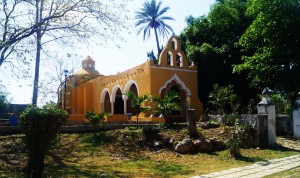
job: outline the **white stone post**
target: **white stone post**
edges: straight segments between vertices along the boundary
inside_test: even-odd
[[[114,102],[111,102],[111,114],[114,114]]]
[[[298,97],[295,103],[293,111],[293,134],[295,138],[300,139],[300,91],[298,94]]]
[[[258,114],[266,114],[268,115],[267,122],[268,143],[268,145],[275,144],[276,142],[276,119],[275,110],[275,106],[272,101],[269,95],[269,89],[267,88],[265,88],[262,93],[263,95],[262,99],[258,104],[257,106]]]
[[[124,94],[122,96],[124,103],[124,114],[127,114],[127,104],[128,96]]]

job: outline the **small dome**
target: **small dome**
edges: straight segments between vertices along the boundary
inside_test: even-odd
[[[74,75],[101,75],[97,70],[93,69],[82,69],[78,71],[73,74]]]
[[[88,57],[87,55],[83,61],[82,59],[82,69],[74,73],[74,75],[91,75],[96,76],[101,75],[103,74],[101,74],[96,70],[95,69],[95,62],[88,54]]]
[[[88,54],[88,57],[87,55],[83,61],[93,61],[94,63],[94,61]]]

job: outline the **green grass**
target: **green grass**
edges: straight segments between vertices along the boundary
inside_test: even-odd
[[[65,134],[61,135],[59,143],[50,152],[46,159],[44,173],[44,177],[189,177],[251,164],[255,162],[260,161],[289,156],[295,154],[299,154],[299,152],[287,149],[281,146],[265,149],[241,149],[242,156],[235,159],[230,157],[228,150],[221,151],[210,153],[202,153],[182,155],[177,154],[170,148],[165,148],[154,151],[145,146],[142,142],[145,138],[141,130],[135,130],[125,129],[105,132],[82,134]],[[13,149],[11,153],[7,154],[2,148],[0,143],[0,177],[22,177],[21,169],[24,162],[24,153],[22,150],[17,151]],[[15,155],[20,156],[23,160],[19,160],[20,164],[14,164],[8,165],[6,159],[11,157],[18,159]],[[168,134],[181,139],[185,136],[185,133],[181,133],[177,130],[173,131],[167,130]],[[8,137],[1,141],[7,142],[10,141]]]

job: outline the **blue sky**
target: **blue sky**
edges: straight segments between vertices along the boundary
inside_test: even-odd
[[[137,35],[133,19],[129,23],[132,29],[131,34],[125,33],[123,36],[126,41],[120,42],[110,42],[105,46],[95,46],[87,48],[85,46],[81,46],[78,52],[81,61],[85,56],[90,55],[96,62],[96,69],[101,73],[105,75],[112,75],[118,73],[145,62],[147,59],[146,53],[152,50],[156,53],[156,45],[154,35],[144,41],[141,33],[138,37]],[[172,17],[176,20],[167,22],[173,29],[176,35],[179,35],[186,26],[185,18],[190,15],[197,17],[204,15],[208,13],[215,0],[162,0],[162,6],[164,7],[168,6],[170,8],[166,15]],[[24,80],[18,80],[14,78],[6,77],[9,71],[0,68],[0,79],[7,85],[7,89],[10,93],[10,98],[13,98],[12,103],[30,103],[32,95],[32,88],[23,84],[31,84],[34,79]],[[134,0],[128,4],[129,11],[129,18],[134,18],[135,11],[142,7],[144,0]],[[167,39],[160,39],[160,43],[164,45]],[[21,84],[23,85],[12,85],[11,82]],[[115,46],[119,43],[120,48]]]

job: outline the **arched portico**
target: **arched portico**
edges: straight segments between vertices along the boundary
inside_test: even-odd
[[[111,106],[111,113],[114,114],[124,114],[124,102],[122,97],[123,93],[122,92],[121,87],[119,84],[113,87],[115,88],[112,89],[111,98],[110,96]]]
[[[124,89],[124,93],[126,93],[130,91],[134,93],[137,96],[139,96],[139,90],[137,86],[138,86],[136,81],[134,80],[129,80],[126,84]],[[124,105],[124,114],[131,113],[133,112],[132,108],[130,107],[131,105],[131,100],[125,95],[123,95]]]
[[[111,112],[110,92],[108,92],[110,91],[106,88],[102,90],[100,99],[101,111],[102,112]]]

